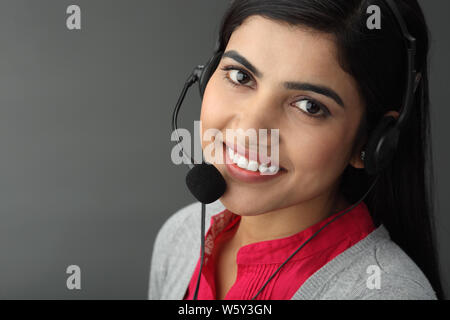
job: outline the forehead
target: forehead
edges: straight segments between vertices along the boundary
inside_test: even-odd
[[[329,34],[319,32],[300,26],[291,26],[285,23],[272,20],[259,16],[251,16],[244,21],[242,25],[235,29],[230,38],[227,48],[234,46],[239,47],[241,53],[244,49],[246,54],[252,54],[256,60],[266,61],[265,65],[271,65],[276,62],[278,67],[280,67],[287,63],[291,65],[289,69],[293,68],[292,64],[304,66],[313,64],[322,69],[327,69],[334,68],[337,63],[336,55],[337,51],[333,36]]]
[[[232,33],[227,46],[226,51],[234,49],[244,56],[274,83],[289,81],[307,81],[324,84],[346,96],[354,94],[357,87],[352,76],[345,72],[340,66],[337,58],[338,54],[335,39],[332,34],[325,33],[301,26],[292,26],[286,23],[276,21],[260,16],[250,16]]]

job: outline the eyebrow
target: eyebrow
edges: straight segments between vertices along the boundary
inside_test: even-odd
[[[332,99],[339,105],[344,108],[345,108],[344,102],[341,98],[335,91],[328,87],[321,85],[314,84],[310,83],[300,82],[292,82],[284,82],[283,85],[286,89],[293,90],[298,90],[311,91],[328,97]],[[222,55],[222,59],[228,57],[238,62],[244,66],[252,72],[255,76],[259,78],[263,78],[263,73],[260,71],[244,57],[234,50],[231,50],[226,52]]]

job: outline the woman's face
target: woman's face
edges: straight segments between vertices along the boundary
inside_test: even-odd
[[[223,57],[209,81],[204,94],[201,113],[202,133],[209,129],[217,129],[222,133],[223,141],[227,141],[226,130],[268,129],[268,142],[270,142],[270,129],[279,129],[279,174],[259,182],[242,179],[224,163],[213,163],[226,179],[227,190],[220,200],[229,210],[241,215],[254,215],[278,209],[309,203],[325,202],[335,192],[341,175],[348,164],[358,167],[362,166],[358,152],[352,153],[364,106],[354,79],[341,68],[337,60],[337,50],[332,37],[328,34],[309,31],[305,28],[293,27],[258,16],[250,16],[233,33],[224,53],[233,51],[248,61],[253,68],[238,58]],[[285,86],[285,82],[300,83],[304,86]],[[201,140],[203,150],[212,141]],[[258,148],[247,141],[245,147],[249,149]],[[232,148],[236,146],[237,140],[227,142]],[[265,147],[270,156],[270,143]]]

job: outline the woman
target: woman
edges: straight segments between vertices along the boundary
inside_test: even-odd
[[[410,33],[417,39],[416,69],[419,73],[411,115],[399,136],[398,147],[388,167],[382,171],[365,200],[352,207],[369,189],[375,178],[364,171],[365,147],[377,124],[387,118],[398,119],[405,87],[405,43],[395,18],[384,0],[237,0],[232,2],[222,21],[218,50],[224,52],[204,91],[201,114],[202,130],[216,129],[226,137],[226,129],[279,129],[279,164],[276,175],[263,179],[253,178],[261,174],[261,164],[250,168],[248,158],[250,150],[261,146],[246,144],[244,153],[238,152],[236,143],[225,138],[221,142],[229,163],[212,162],[226,180],[227,188],[221,199],[209,207],[210,224],[206,237],[206,252],[198,289],[197,280],[200,268],[198,234],[199,204],[193,204],[174,214],[159,231],[154,247],[150,278],[149,298],[154,299],[192,299],[198,290],[198,299],[440,299],[442,294],[433,234],[431,185],[432,181],[429,123],[428,72],[428,31],[422,11],[416,0],[396,0],[397,5]],[[368,8],[372,5],[380,7],[380,28],[368,28]],[[305,242],[309,242],[284,264],[298,246]],[[206,148],[208,142],[202,141],[202,149]]]

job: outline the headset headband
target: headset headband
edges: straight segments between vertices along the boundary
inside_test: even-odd
[[[394,15],[398,26],[403,36],[406,49],[407,61],[406,88],[403,96],[402,105],[400,111],[400,115],[395,125],[399,129],[404,126],[411,113],[413,97],[421,77],[422,76],[415,71],[416,47],[416,40],[409,32],[407,28],[406,23],[401,14],[397,6],[393,0],[384,0]]]

